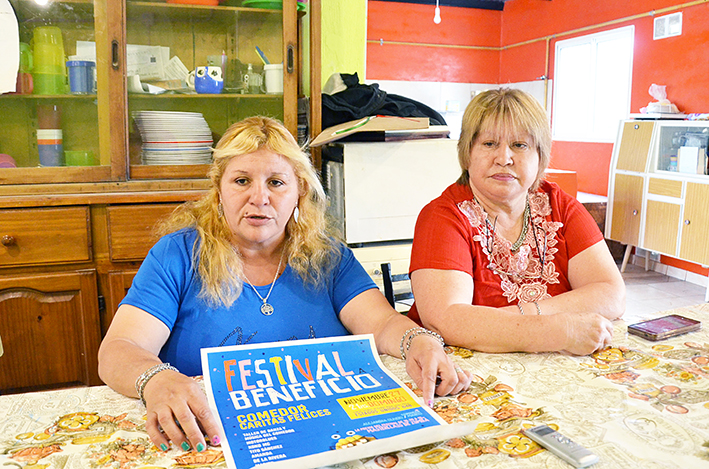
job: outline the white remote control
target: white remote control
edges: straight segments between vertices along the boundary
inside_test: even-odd
[[[572,441],[557,431],[546,425],[540,425],[529,429],[523,430],[524,434],[537,443],[565,461],[577,468],[585,468],[599,461],[598,456],[586,448]]]

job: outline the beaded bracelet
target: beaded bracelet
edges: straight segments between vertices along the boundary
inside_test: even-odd
[[[406,337],[412,332],[420,328],[416,327],[413,327],[415,328],[408,329],[403,335],[400,342],[400,353],[403,360],[405,360],[406,359],[406,355],[404,347]]]
[[[423,334],[432,336],[437,340],[443,348],[445,346],[445,342],[442,336],[432,331],[422,327],[418,327],[407,330],[402,337],[400,345],[400,350],[402,357],[402,359],[406,360],[406,355],[410,349],[411,343],[415,337]],[[404,342],[407,337],[405,348],[404,346]]]
[[[162,371],[169,370],[179,372],[176,368],[168,363],[161,363],[151,367],[148,369],[136,379],[135,386],[136,391],[139,397],[145,406],[146,403],[144,397],[144,391],[147,384],[155,375]]]

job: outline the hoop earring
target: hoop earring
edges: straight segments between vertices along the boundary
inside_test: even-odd
[[[298,206],[296,206],[293,213],[293,218],[295,223],[297,224],[299,219],[299,210]]]
[[[221,200],[218,204],[217,208],[218,216],[221,218],[225,217],[224,216],[223,206],[221,202]]]

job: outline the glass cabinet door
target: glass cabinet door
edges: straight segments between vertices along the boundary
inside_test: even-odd
[[[665,171],[704,176],[709,175],[709,160],[708,156],[709,136],[709,125],[701,122],[679,122],[670,124],[662,123],[659,133],[658,152],[655,171]]]
[[[21,52],[18,92],[0,95],[0,184],[40,184],[105,182],[165,178],[204,178],[212,148],[230,124],[255,113],[281,119],[295,136],[298,124],[298,99],[301,70],[300,24],[306,5],[296,0],[169,0],[149,1],[127,0],[9,0],[18,20]]]
[[[288,44],[283,43],[289,32],[297,30],[296,2],[292,0],[281,1],[251,0],[170,0],[159,2],[128,0],[126,4],[126,68],[128,103],[129,143],[129,175],[130,179],[190,177],[204,177],[211,158],[211,149],[231,124],[246,117],[259,114],[284,120],[286,101],[296,103],[297,96],[289,82],[298,80],[292,70],[295,57],[288,57]],[[290,6],[293,10],[292,18],[284,13]],[[290,78],[288,71],[289,65],[294,78]]]
[[[57,1],[9,0],[18,20],[21,57],[16,92],[0,95],[0,107],[3,121],[0,128],[0,180],[4,183],[31,183],[82,182],[110,179],[110,156],[101,152],[99,140],[99,97],[103,90],[97,87],[97,69],[106,65],[106,58],[96,52],[96,41],[102,38],[101,28],[97,28],[96,10],[94,2],[89,0],[63,0]]]

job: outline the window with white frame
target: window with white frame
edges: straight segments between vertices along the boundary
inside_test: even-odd
[[[619,121],[629,118],[634,34],[634,26],[629,26],[617,29],[557,42],[555,57],[552,124],[554,140],[594,142],[615,142]]]

